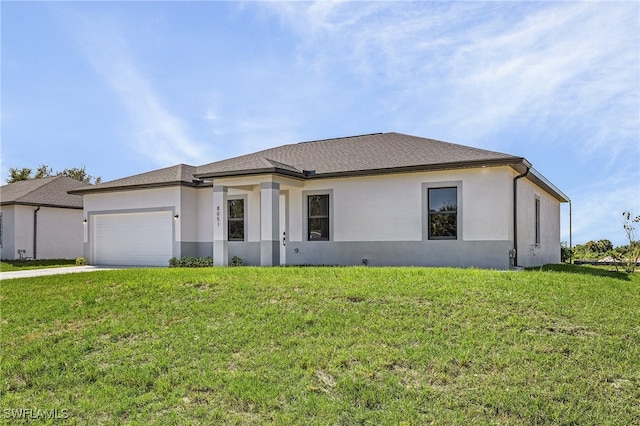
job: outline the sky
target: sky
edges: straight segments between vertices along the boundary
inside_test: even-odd
[[[570,198],[573,245],[606,238],[617,246],[628,243],[622,226],[622,211],[640,212],[640,2],[453,2],[323,1],[319,2],[117,1],[92,2],[0,1],[0,94],[1,108],[0,171],[3,184],[10,168],[49,166],[55,171],[84,166],[89,174],[107,181],[182,163],[195,166],[290,143],[380,132],[398,132],[522,156]],[[569,242],[569,205],[562,205],[561,240]]]

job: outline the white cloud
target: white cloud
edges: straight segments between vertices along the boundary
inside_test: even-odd
[[[637,97],[637,82],[638,62],[637,37],[628,38],[638,26],[630,8],[611,5],[577,3],[564,4],[537,12],[518,22],[512,30],[505,28],[498,35],[484,34],[482,29],[475,33],[474,39],[455,66],[461,70],[454,75],[458,78],[456,90],[447,108],[450,112],[449,122],[456,123],[465,131],[476,132],[480,129],[489,133],[513,120],[539,122],[549,115],[576,123],[583,121],[586,115],[597,119],[589,124],[595,136],[579,142],[590,152],[602,147],[605,138],[597,133],[608,134],[613,122],[600,119],[603,103],[619,97],[620,104],[610,106],[618,112],[628,115],[629,111],[619,111],[632,99]],[[606,140],[609,148],[616,143],[629,144],[629,138]],[[633,127],[619,130],[628,134],[634,131]],[[469,105],[461,110],[455,106],[465,105]]]
[[[95,70],[116,93],[131,120],[132,126],[128,131],[135,149],[149,158],[157,165],[164,166],[183,162],[191,164],[200,164],[207,147],[190,138],[188,126],[166,106],[148,78],[146,78],[137,66],[129,45],[116,24],[110,22],[106,19],[92,19],[86,16],[79,16],[81,24],[79,33],[79,38],[88,59]]]
[[[220,116],[215,112],[211,110],[208,110],[205,114],[203,118],[207,121],[214,122],[220,119]]]
[[[632,2],[484,3],[466,2],[434,3],[368,2],[318,2],[284,3],[266,3],[300,39],[298,46],[300,63],[318,76],[330,75],[337,68],[354,74],[359,86],[347,89],[352,93],[359,89],[376,99],[380,107],[389,113],[404,112],[406,127],[420,127],[420,131],[444,133],[455,141],[476,141],[490,138],[507,128],[535,129],[547,135],[540,143],[556,130],[570,129],[573,134],[589,134],[572,140],[573,148],[582,155],[599,157],[604,146],[610,162],[638,142],[639,55],[639,5]]]

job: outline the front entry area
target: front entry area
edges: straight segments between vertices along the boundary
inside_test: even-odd
[[[252,179],[235,180],[230,179],[220,180],[213,185],[213,255],[214,266],[228,266],[235,256],[239,257],[245,265],[275,266],[286,265],[290,239],[289,233],[290,189],[281,190],[281,183],[270,180],[256,182]],[[238,199],[244,200],[243,216],[232,218],[232,224],[236,230],[234,221],[243,220],[245,232],[244,236],[236,238],[237,233],[233,232],[234,240],[229,237],[230,233],[229,202]],[[218,185],[217,183],[235,183],[232,185]],[[292,183],[298,185],[298,182],[289,182],[288,187]]]

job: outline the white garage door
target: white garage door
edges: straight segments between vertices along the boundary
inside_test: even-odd
[[[94,263],[102,265],[168,266],[168,260],[172,257],[173,233],[172,215],[170,211],[160,211],[158,212],[147,212],[97,215],[94,218],[94,247]]]

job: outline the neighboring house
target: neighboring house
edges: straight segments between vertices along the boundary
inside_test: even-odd
[[[82,196],[70,195],[68,191],[89,186],[89,184],[61,175],[59,176],[14,182],[0,187],[0,258],[8,260],[21,259],[72,259],[83,255],[83,215]]]
[[[184,256],[213,256],[215,265],[228,265],[236,255],[247,265],[301,265],[305,264],[455,266],[506,269],[513,266],[531,266],[560,262],[560,204],[569,201],[568,197],[536,171],[525,158],[397,133],[383,133],[291,144],[200,166],[179,165],[72,191],[84,195],[84,214],[89,226],[85,238],[85,255],[91,264],[167,265],[169,258]]]

